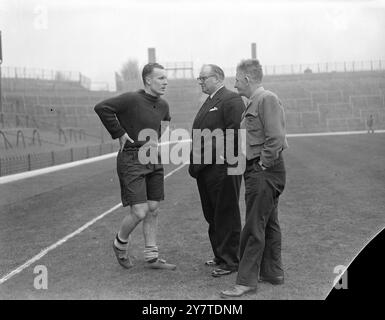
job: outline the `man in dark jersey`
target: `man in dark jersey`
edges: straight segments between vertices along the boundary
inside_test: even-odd
[[[119,178],[121,190],[121,196],[123,207],[130,206],[130,210],[122,222],[120,229],[113,242],[113,249],[119,264],[126,268],[132,267],[132,258],[130,252],[130,235],[138,224],[143,220],[143,232],[145,241],[144,258],[146,262],[145,266],[154,269],[167,269],[174,270],[176,266],[158,258],[157,235],[157,225],[159,206],[160,201],[164,199],[164,172],[162,164],[152,163],[144,164],[141,160],[139,149],[147,143],[138,139],[139,133],[143,130],[153,129],[160,136],[161,121],[170,121],[169,107],[167,102],[159,97],[164,94],[168,83],[165,70],[160,64],[150,63],[144,66],[142,73],[142,78],[144,85],[144,89],[134,92],[129,92],[103,101],[95,106],[95,111],[113,139],[119,138],[120,148],[117,158],[117,171]]]

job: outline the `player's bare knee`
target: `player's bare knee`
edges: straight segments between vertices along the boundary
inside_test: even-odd
[[[142,220],[146,217],[147,214],[145,210],[139,209],[135,210],[133,210],[132,213],[137,219]]]
[[[155,210],[151,210],[151,207],[148,213],[146,214],[149,216],[153,217],[157,217],[159,212],[159,207],[155,208],[153,209]]]
[[[150,212],[154,212],[159,210],[159,201],[148,201],[148,207]]]
[[[146,208],[142,207],[133,206],[131,209],[131,214],[133,214],[137,219],[142,220],[146,217],[148,209],[147,211]]]

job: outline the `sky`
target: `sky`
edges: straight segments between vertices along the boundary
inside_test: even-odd
[[[3,66],[79,71],[95,82],[108,82],[113,87],[114,75],[128,59],[136,59],[142,67],[147,61],[147,48],[156,47],[157,62],[193,61],[196,76],[202,63],[214,63],[224,68],[225,72],[233,69],[240,60],[251,56],[251,42],[257,43],[257,56],[263,65],[278,65],[327,62],[385,60],[385,0],[347,0],[343,1],[289,0],[272,0],[268,1],[248,0],[68,0],[0,0],[0,28],[2,32]]]

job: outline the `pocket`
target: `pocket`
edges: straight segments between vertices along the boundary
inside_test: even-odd
[[[138,158],[138,152],[136,151],[123,151],[123,158],[124,158],[126,162],[133,163],[137,162]]]
[[[264,171],[259,164],[257,160],[253,162],[253,168],[254,172],[260,172]]]
[[[265,178],[265,176],[260,172],[263,172],[261,168],[257,168],[258,164],[254,165],[254,163],[250,171],[246,172],[244,176],[245,186],[245,195],[257,194],[264,190]]]
[[[164,169],[163,165],[159,163],[160,164],[155,164],[154,167],[154,171],[164,171]]]
[[[273,197],[276,199],[283,193],[285,185],[284,183],[279,183],[272,181],[268,179],[266,181],[269,186],[270,186],[273,191]]]
[[[117,162],[117,166],[118,172],[135,170],[135,165],[138,164],[137,153],[128,151],[118,152]]]
[[[249,113],[245,115],[245,124],[247,132],[247,137],[248,141],[251,146],[264,144],[265,140],[263,130],[262,124],[261,123],[258,114],[253,114]]]
[[[247,137],[248,135],[248,139],[250,146],[254,146],[261,145],[261,146],[264,144],[265,140],[263,136],[261,136],[261,132],[259,131],[249,131]]]

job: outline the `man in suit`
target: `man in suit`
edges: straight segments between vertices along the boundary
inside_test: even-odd
[[[255,292],[258,280],[268,282],[272,284],[282,284],[284,280],[284,274],[281,259],[281,233],[278,218],[278,200],[285,186],[286,174],[282,151],[288,147],[286,138],[284,109],[278,97],[273,93],[264,89],[261,83],[263,74],[261,65],[257,59],[242,60],[237,69],[235,87],[241,95],[249,99],[246,109],[242,116],[241,128],[246,130],[246,171],[244,172],[245,186],[246,215],[244,227],[241,234],[240,251],[240,260],[236,284],[233,288],[221,292],[221,297],[239,297],[248,293]]]
[[[204,264],[215,267],[211,274],[216,277],[230,274],[238,269],[239,257],[238,255],[241,225],[239,205],[239,193],[242,175],[229,175],[227,170],[229,166],[226,157],[225,143],[216,143],[219,141],[210,137],[202,142],[201,138],[194,139],[194,133],[198,130],[214,131],[223,133],[224,141],[229,141],[225,136],[230,132],[225,129],[233,129],[234,149],[237,150],[238,129],[240,128],[240,120],[245,107],[241,97],[236,93],[224,87],[224,71],[219,67],[213,64],[203,65],[198,79],[203,92],[209,96],[199,111],[193,123],[193,142],[189,172],[192,177],[196,179],[201,201],[204,216],[209,225],[208,233],[214,257]],[[213,157],[213,161],[204,161],[209,152]],[[200,159],[198,164],[193,152],[198,151]],[[220,159],[214,157],[220,153]]]

